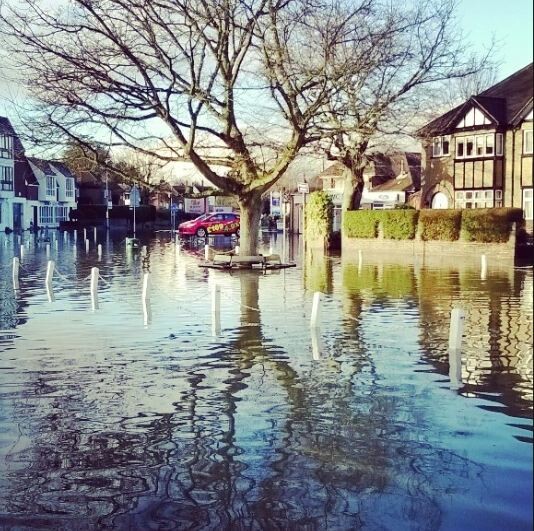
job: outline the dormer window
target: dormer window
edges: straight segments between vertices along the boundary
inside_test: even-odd
[[[437,137],[433,139],[433,157],[449,156],[450,136],[443,136],[441,137]]]
[[[0,135],[0,158],[13,158],[13,137],[8,135]]]
[[[66,197],[69,198],[74,198],[74,179],[72,178],[68,178],[68,176],[65,180],[66,186]]]
[[[56,195],[56,185],[55,178],[52,176],[47,176],[46,179],[46,195],[50,197],[55,197]]]

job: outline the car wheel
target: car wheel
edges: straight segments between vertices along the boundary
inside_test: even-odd
[[[197,237],[203,239],[206,237],[207,233],[205,229],[203,228],[199,228],[196,232]]]

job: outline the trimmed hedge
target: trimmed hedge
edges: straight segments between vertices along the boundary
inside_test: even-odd
[[[343,213],[343,231],[346,236],[352,238],[376,238],[378,235],[378,211],[368,210],[358,210],[354,211],[347,211]]]
[[[343,227],[344,235],[350,238],[365,238],[370,239],[378,237],[378,227],[381,223],[384,239],[405,240],[414,239],[418,231],[422,240],[427,241],[455,241],[459,240],[486,243],[504,243],[509,239],[513,223],[517,222],[520,228],[523,223],[522,210],[517,208],[492,208],[490,209],[460,209],[436,210],[427,209],[419,211],[398,209],[381,211],[363,210],[345,212],[343,218]]]
[[[305,221],[307,237],[313,239],[323,237],[328,239],[332,232],[333,216],[333,204],[329,195],[321,190],[310,194],[306,204]]]
[[[416,210],[402,209],[387,211],[376,212],[379,214],[378,218],[382,225],[383,237],[387,239],[404,240],[411,240],[415,238],[419,213]]]
[[[420,210],[419,221],[419,228],[421,239],[425,241],[457,241],[460,236],[460,232],[462,217],[462,210],[445,209],[431,210]]]
[[[522,210],[517,208],[495,208],[491,209],[470,209],[462,211],[461,239],[468,241],[481,242],[485,243],[490,242],[507,242],[510,236],[513,223],[516,222],[521,223],[523,218]]]

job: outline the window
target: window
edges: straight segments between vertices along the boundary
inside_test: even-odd
[[[74,179],[72,178],[66,178],[66,197],[69,198],[74,198]]]
[[[533,130],[525,130],[523,136],[523,153],[526,154],[533,154]]]
[[[499,133],[497,134],[496,135],[496,155],[498,156],[502,156],[503,154],[503,135]]]
[[[0,166],[0,190],[5,191],[13,191],[13,168],[11,167]]]
[[[496,201],[494,206],[494,190],[464,190],[464,191],[455,191],[455,207],[458,209],[481,208],[491,208],[495,206],[502,206],[502,191],[498,190],[495,195],[497,199],[497,192],[500,192],[500,201]]]
[[[486,155],[493,155],[494,153],[494,136],[495,135],[491,134],[490,135],[486,135],[485,140],[486,143],[485,150]]]
[[[470,157],[473,156],[474,152],[474,137],[467,137],[466,140],[466,157]]]
[[[55,178],[52,176],[47,176],[46,179],[46,195],[48,196],[55,197],[56,195],[56,187]]]
[[[446,136],[444,137],[437,137],[433,139],[433,157],[447,156],[449,155],[450,137]]]
[[[463,158],[465,153],[465,139],[463,138],[458,138],[456,142],[457,142],[456,156],[459,158]]]
[[[0,158],[13,158],[13,137],[6,135],[0,135]]]
[[[532,188],[528,189],[523,189],[523,208],[524,216],[525,220],[533,220],[533,189]]]
[[[495,207],[502,207],[503,202],[502,204],[503,195],[502,190],[495,190]]]
[[[484,145],[485,143],[485,137],[483,136],[477,136],[476,139],[476,156],[479,157],[484,155],[485,153]]]
[[[503,152],[503,136],[500,132],[496,134],[477,135],[473,137],[461,137],[456,139],[456,157],[459,158],[475,157],[502,156]]]
[[[69,209],[68,207],[60,206],[56,206],[56,215],[55,219],[57,223],[65,221],[69,220],[68,219],[68,213]]]
[[[50,206],[40,206],[39,209],[39,225],[50,225],[54,223],[54,207]]]

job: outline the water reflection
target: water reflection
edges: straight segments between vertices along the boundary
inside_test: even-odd
[[[364,263],[345,257],[340,261],[323,255],[302,258],[304,271],[290,270],[277,277],[251,271],[232,276],[200,270],[194,259],[161,242],[151,242],[145,258],[124,251],[102,255],[102,273],[111,283],[103,286],[100,312],[91,313],[87,288],[78,306],[79,289],[58,289],[52,311],[65,313],[69,319],[49,322],[49,334],[35,324],[50,317],[39,301],[46,302],[37,257],[28,257],[28,268],[36,273],[24,278],[21,297],[15,300],[8,280],[1,283],[3,327],[12,331],[1,353],[0,522],[5,527],[156,529],[455,529],[474,519],[484,529],[518,528],[531,522],[528,507],[531,485],[527,445],[512,436],[518,432],[492,411],[469,408],[471,394],[488,397],[517,419],[531,414],[526,385],[532,382],[532,371],[523,355],[532,341],[532,275],[526,271],[490,271],[483,284],[476,270],[417,268],[365,258]],[[461,373],[449,374],[448,323],[451,307],[461,305],[468,315]],[[312,335],[307,316],[300,313],[303,277],[306,291],[325,293],[322,328]],[[230,297],[221,301],[225,313],[214,338],[210,333],[211,286],[218,283]],[[93,262],[85,257],[74,263],[70,252],[58,261],[58,268],[82,280]],[[147,269],[154,280],[150,297],[141,300],[141,279]],[[505,497],[513,510],[488,509]],[[280,316],[280,305],[287,298],[295,304]],[[460,396],[448,389],[455,374]],[[180,302],[191,311],[190,318],[176,309]],[[284,300],[275,295],[285,281]],[[147,322],[151,301],[156,318]],[[65,321],[75,333],[62,334]],[[499,461],[499,450],[511,454]],[[447,377],[443,392],[440,374]]]

